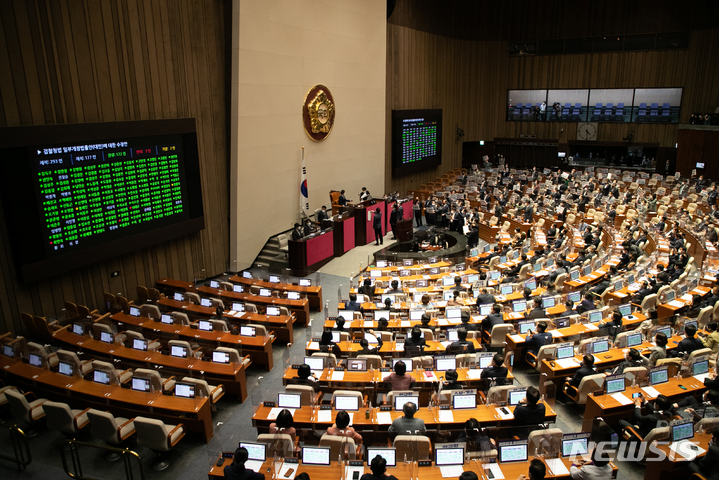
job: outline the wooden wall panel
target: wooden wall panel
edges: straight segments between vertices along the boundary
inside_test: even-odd
[[[226,39],[225,4],[218,0],[13,0],[0,3],[0,109],[0,126],[121,121],[195,117],[197,122],[206,227],[204,231],[27,285],[17,285],[6,237],[0,238],[0,329],[21,333],[20,311],[53,317],[60,315],[65,300],[103,309],[103,292],[122,293],[134,299],[136,285],[153,285],[157,278],[170,277],[191,280],[200,275],[208,276],[220,273],[227,268],[229,253],[228,217],[229,213],[226,105]],[[110,272],[120,270],[119,277],[110,277]]]
[[[469,41],[452,39],[388,23],[386,149],[386,190],[403,192],[414,189],[447,171],[461,167],[462,141],[491,141],[497,137],[517,138],[522,134],[532,134],[539,138],[557,138],[560,144],[576,139],[576,123],[505,122],[506,95],[508,89],[684,87],[681,120],[686,122],[693,111],[713,111],[719,102],[719,63],[711,60],[719,54],[719,30],[692,31],[690,46],[687,50],[606,53],[523,57],[509,56],[506,51],[507,43],[502,41]],[[426,108],[443,108],[443,164],[436,169],[396,178],[391,175],[391,110],[396,109],[421,109]],[[601,123],[598,132],[598,141],[622,141],[631,131],[636,142],[657,143],[662,147],[674,147],[678,138],[676,125],[646,124],[613,124]],[[465,136],[458,141],[455,134],[457,126],[464,130]]]

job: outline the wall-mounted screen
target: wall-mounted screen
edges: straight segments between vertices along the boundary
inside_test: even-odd
[[[434,168],[441,164],[442,156],[442,109],[433,110],[392,110],[392,159],[393,175],[403,175],[423,170]]]
[[[29,282],[156,244],[203,229],[204,223],[199,163],[194,119],[0,128],[0,194],[19,282]]]

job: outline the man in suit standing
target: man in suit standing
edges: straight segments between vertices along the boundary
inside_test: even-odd
[[[292,240],[296,240],[294,241],[301,240],[303,237],[301,226],[299,223],[294,223],[294,228],[292,232]]]
[[[346,206],[348,202],[345,196],[345,190],[341,190],[340,195],[338,199],[338,205],[342,206]]]
[[[382,219],[381,208],[377,207],[374,214],[373,219],[373,228],[375,233],[376,239],[376,245],[383,244],[382,225]]]
[[[395,229],[397,224],[399,220],[399,212],[398,208],[397,203],[394,203],[392,207],[392,211],[390,215],[390,224],[392,232],[393,235],[392,240],[396,240],[396,236]]]
[[[532,223],[534,210],[529,201],[527,201],[523,213],[523,219],[524,223]]]
[[[322,222],[326,220],[328,220],[329,216],[328,217],[327,209],[325,205],[323,205],[317,215],[317,223],[318,223],[321,230],[322,226]]]

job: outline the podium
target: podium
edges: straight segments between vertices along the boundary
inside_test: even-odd
[[[413,236],[413,218],[404,219],[397,223],[395,230],[397,241],[402,242],[407,242],[412,240]]]

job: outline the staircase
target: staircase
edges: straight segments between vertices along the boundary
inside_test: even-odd
[[[266,265],[269,270],[273,272],[284,273],[285,269],[289,268],[289,263],[285,253],[281,251],[279,245],[278,235],[269,238],[263,248],[255,259],[252,265]],[[280,233],[290,234],[292,232],[290,231]]]

